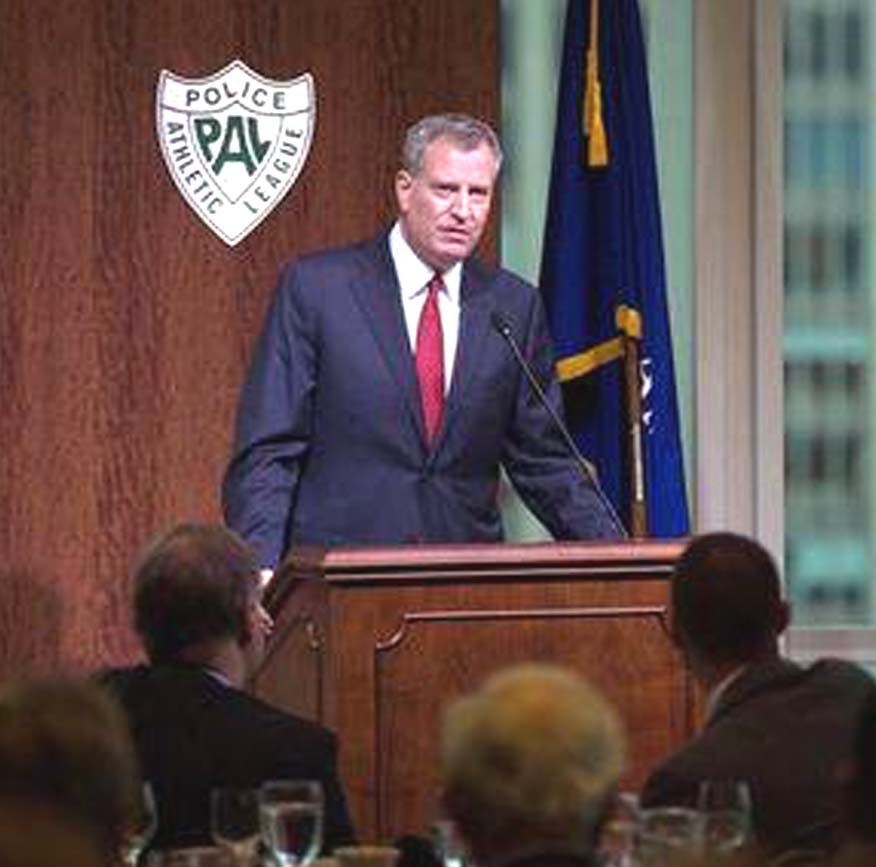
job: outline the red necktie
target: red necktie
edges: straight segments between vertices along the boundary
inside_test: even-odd
[[[444,400],[443,337],[438,301],[438,294],[443,287],[441,276],[436,274],[427,286],[428,294],[419,319],[416,342],[416,365],[420,388],[423,411],[428,442],[432,444],[440,426]]]

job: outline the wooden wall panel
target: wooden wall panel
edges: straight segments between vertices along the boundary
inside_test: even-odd
[[[0,676],[86,668],[131,659],[137,651],[127,619],[131,559],[150,535],[178,519],[217,519],[219,482],[227,455],[237,392],[280,262],[296,252],[352,241],[372,233],[391,216],[391,183],[400,131],[422,113],[451,108],[497,119],[497,4],[429,0],[42,0],[0,0],[0,314]],[[154,135],[154,90],[162,67],[189,77],[209,74],[236,57],[269,77],[288,78],[310,70],[317,81],[317,127],[309,159],[294,189],[265,223],[233,250],[214,237],[184,203],[164,168]],[[495,248],[495,229],[486,246]]]

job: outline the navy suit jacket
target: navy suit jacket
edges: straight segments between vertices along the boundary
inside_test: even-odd
[[[533,287],[505,270],[490,268],[474,259],[464,262],[461,284],[461,319],[457,354],[441,427],[434,448],[427,447],[414,360],[403,317],[399,286],[385,234],[373,241],[303,257],[284,268],[244,386],[238,412],[235,449],[222,489],[226,521],[255,547],[264,565],[276,565],[290,544],[336,545],[495,541],[503,538],[497,499],[500,463],[529,507],[557,538],[615,537],[622,533],[574,462],[548,414],[530,388],[508,346],[493,324],[495,315],[507,322],[557,410],[561,403],[548,332],[539,296]]]

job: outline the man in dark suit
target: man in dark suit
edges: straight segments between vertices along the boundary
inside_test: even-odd
[[[824,659],[805,668],[779,655],[778,638],[789,622],[789,606],[782,600],[778,571],[769,553],[753,540],[730,533],[713,533],[696,538],[679,558],[672,580],[672,613],[674,637],[694,675],[708,691],[707,718],[701,734],[653,771],[642,792],[642,805],[696,805],[699,784],[707,780],[743,780],[749,783],[752,798],[753,826],[757,841],[769,852],[795,848],[830,848],[839,815],[838,769],[850,754],[856,717],[865,698],[873,692],[873,682],[864,671],[847,662]]]
[[[550,341],[537,290],[514,275],[470,258],[487,222],[502,152],[490,126],[461,114],[426,117],[408,130],[395,187],[399,217],[392,230],[373,241],[303,257],[285,266],[240,399],[234,453],[223,484],[226,521],[254,546],[264,567],[274,567],[290,544],[386,544],[428,541],[497,541],[502,534],[497,498],[500,464],[530,507],[555,536],[566,538],[616,537],[624,532],[588,477],[576,465],[549,414],[533,392],[501,331],[506,328],[521,347],[555,410],[561,411]]]
[[[135,578],[135,623],[151,664],[107,673],[103,679],[127,711],[144,776],[154,787],[158,813],[158,832],[151,845],[156,848],[202,845],[210,841],[209,799],[211,787],[257,788],[264,781],[279,779],[311,779],[322,783],[325,801],[324,850],[354,839],[343,792],[336,774],[336,744],[333,734],[315,723],[292,716],[257,699],[242,690],[245,678],[262,655],[271,620],[260,605],[258,567],[250,549],[232,532],[218,525],[180,525],[159,539],[146,552]]]

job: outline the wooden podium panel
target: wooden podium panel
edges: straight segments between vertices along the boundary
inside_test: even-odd
[[[256,693],[289,710],[320,721],[338,732],[342,774],[359,834],[363,840],[389,840],[403,833],[424,833],[438,813],[438,742],[442,710],[448,702],[477,686],[488,674],[508,665],[532,660],[571,666],[595,683],[619,709],[628,733],[628,768],[622,785],[636,789],[655,762],[690,736],[695,716],[694,686],[670,641],[667,628],[668,575],[682,545],[675,543],[639,541],[608,545],[593,543],[516,545],[439,546],[295,552],[287,559],[268,600],[278,622],[270,652],[253,683]]]

